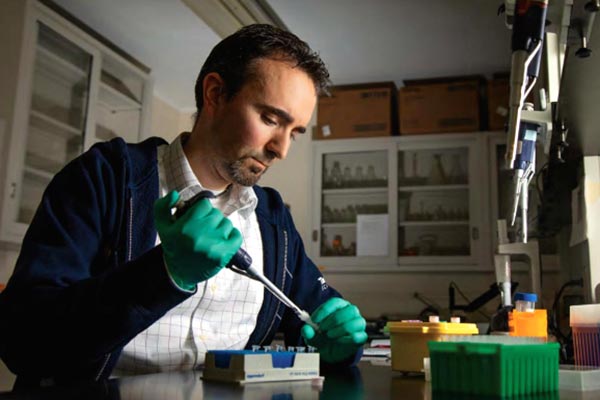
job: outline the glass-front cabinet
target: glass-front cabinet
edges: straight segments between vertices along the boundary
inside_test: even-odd
[[[442,258],[444,263],[472,263],[478,251],[479,229],[477,215],[472,215],[477,194],[473,168],[474,163],[476,139],[433,140],[413,137],[398,142],[398,250],[399,264],[437,264]]]
[[[147,70],[126,59],[76,27],[43,4],[35,2],[25,24],[26,36],[21,50],[23,58],[15,99],[15,110],[7,162],[5,166],[5,188],[2,204],[1,241],[19,243],[34,215],[46,187],[55,174],[69,162],[95,143],[120,136],[129,142],[136,142],[144,137],[150,115],[151,83]]]
[[[483,139],[474,134],[446,135],[407,136],[371,139],[357,139],[322,141],[314,142],[316,191],[314,197],[312,255],[318,264],[328,269],[379,270],[410,268],[422,270],[446,268],[473,270],[486,243],[481,236],[482,207],[475,206],[488,200],[481,187],[481,171],[476,168]]]
[[[144,105],[144,100],[148,87],[147,76],[128,66],[117,58],[105,55],[102,60],[98,96],[96,101],[95,130],[93,142],[109,140],[119,136],[129,142],[138,141],[142,133]]]
[[[35,50],[30,109],[25,138],[25,149],[24,166],[21,172],[21,184],[13,188],[19,192],[14,194],[20,199],[16,219],[18,223],[29,224],[40,201],[43,191],[53,176],[57,172],[68,162],[81,153],[84,143],[90,88],[90,77],[92,69],[93,54],[70,40],[62,36],[42,22],[37,21],[37,41]]]
[[[315,202],[317,208],[313,214],[314,227],[313,234],[313,254],[325,263],[346,266],[358,266],[368,261],[387,264],[393,260],[393,246],[390,240],[392,229],[391,221],[393,194],[390,190],[390,172],[392,168],[393,158],[388,141],[379,139],[363,140],[359,139],[321,143],[315,148],[317,188]]]

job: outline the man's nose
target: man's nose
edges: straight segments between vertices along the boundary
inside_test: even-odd
[[[291,131],[285,130],[273,136],[269,142],[267,146],[267,150],[273,154],[277,158],[283,160],[287,155],[291,142]]]

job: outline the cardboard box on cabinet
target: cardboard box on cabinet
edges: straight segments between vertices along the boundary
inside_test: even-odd
[[[397,90],[394,82],[379,82],[362,84],[334,86],[330,88],[330,96],[320,96],[318,100],[317,115],[317,126],[313,133],[313,139],[329,139],[371,137],[397,135]]]
[[[488,130],[504,130],[507,122],[508,114],[508,108],[510,91],[509,80],[507,77],[506,79],[493,79],[488,82],[487,94],[488,102]]]
[[[418,134],[464,132],[484,130],[482,114],[483,110],[482,103],[484,99],[483,93],[485,79],[476,77],[462,79],[445,78],[417,81],[405,81],[405,86],[399,90],[399,116],[400,134]]]

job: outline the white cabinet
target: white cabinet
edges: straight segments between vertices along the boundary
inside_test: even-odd
[[[432,267],[453,265],[457,268],[471,268],[479,263],[479,258],[485,249],[486,239],[481,232],[484,215],[480,206],[487,198],[482,196],[484,189],[480,174],[481,161],[479,149],[483,142],[482,133],[464,135],[404,136],[397,139],[398,177],[397,181],[398,199],[398,264],[402,266],[419,265]]]
[[[396,192],[392,189],[395,172],[395,149],[392,142],[386,138],[355,139],[314,142],[315,165],[314,176],[316,181],[313,203],[313,233],[312,250],[313,258],[317,263],[328,266],[361,267],[369,263],[389,266],[395,262],[396,255],[394,216],[396,212],[392,206],[396,201]],[[388,226],[380,227],[384,231],[374,232],[382,240],[377,243],[379,248],[367,256],[357,255],[357,216],[371,216],[374,215],[388,215]]]
[[[9,146],[9,156],[4,167],[6,187],[2,201],[1,241],[19,243],[33,217],[45,188],[54,175],[67,163],[96,142],[120,136],[130,142],[136,142],[145,137],[150,111],[152,88],[149,71],[129,61],[43,4],[29,1],[24,22],[24,39],[21,50],[20,69],[15,97],[15,109]]]
[[[471,270],[490,267],[482,265],[481,256],[489,250],[489,238],[481,232],[487,211],[479,205],[488,202],[480,157],[485,146],[485,138],[481,133],[471,134],[433,135],[321,141],[313,143],[315,188],[313,199],[313,219],[312,256],[316,263],[330,270],[369,271],[392,270]],[[368,246],[363,246],[360,239],[372,241]],[[357,220],[368,222],[357,225]]]

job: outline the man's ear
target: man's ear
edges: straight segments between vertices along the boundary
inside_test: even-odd
[[[219,105],[224,101],[225,87],[225,83],[221,76],[216,72],[211,72],[204,77],[203,82],[203,108],[206,112],[212,115]]]

